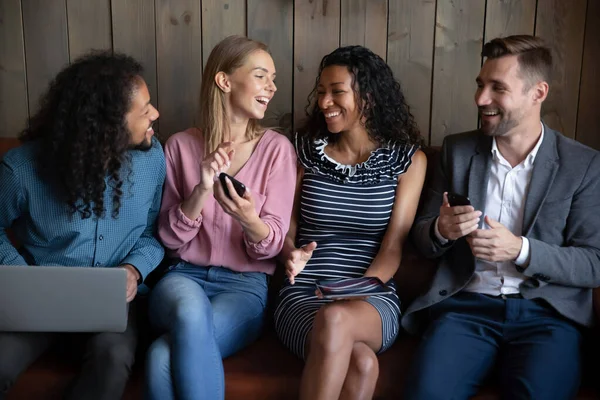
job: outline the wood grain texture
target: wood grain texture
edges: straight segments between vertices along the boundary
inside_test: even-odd
[[[543,38],[552,49],[554,60],[553,76],[550,83],[550,92],[542,108],[542,119],[552,128],[571,138],[575,138],[582,57],[587,0],[571,0],[567,2],[562,0],[538,0],[538,5],[535,35]]]
[[[477,109],[474,103],[475,80],[480,70],[485,8],[485,2],[465,0],[455,0],[451,1],[439,1],[437,6],[432,104],[431,139],[431,145],[441,145],[443,139],[446,135],[471,130],[477,128]]]
[[[429,139],[431,102],[431,94],[436,4],[435,0],[399,0],[389,2],[389,26],[387,52],[387,62],[402,85],[403,92],[424,138],[427,143]]]
[[[199,97],[202,69],[202,48],[200,4],[198,0],[155,0],[156,8],[157,34],[157,58],[158,94],[158,108],[161,114],[160,128],[161,132],[160,138],[164,140],[173,133],[184,130],[193,125],[198,111]]]
[[[0,137],[15,137],[27,126],[28,112],[27,87],[21,7],[21,0],[1,0],[0,5]]]
[[[297,0],[294,4],[295,9],[294,58],[294,129],[298,128],[305,117],[305,108],[307,104],[307,97],[314,87],[319,65],[322,57],[339,47],[340,33],[340,0]]]
[[[202,58],[204,66],[213,47],[226,37],[235,34],[246,35],[246,0],[202,0],[202,45],[203,51]]]
[[[154,0],[130,0],[124,1],[114,0],[111,11],[112,17],[113,47],[114,51],[122,52],[131,56],[143,64],[144,70],[143,76],[148,86],[152,103],[158,107],[157,74],[156,43],[155,9]],[[154,125],[155,131],[160,132],[160,118]]]
[[[526,34],[533,35],[535,24],[537,0],[487,0],[486,19],[484,41],[486,42],[498,37],[502,37],[517,34]]]
[[[387,49],[387,24],[388,0],[341,0],[341,38],[340,42],[341,46],[352,45],[361,45],[368,48],[380,56],[385,60]]]
[[[600,120],[597,109],[597,98],[600,87],[600,75],[598,71],[600,60],[600,2],[596,0],[588,0],[585,37],[581,81],[579,97],[579,106],[576,139],[581,142],[600,151]]]
[[[61,69],[69,63],[69,55],[67,29],[66,5],[65,0],[27,0],[22,2],[22,7],[24,26],[24,40],[25,46],[29,109],[31,116],[36,112],[40,96],[46,91],[49,83]]]
[[[67,7],[68,29],[70,60],[73,61],[78,57],[92,49],[112,49],[111,8],[110,0],[67,0]]]
[[[292,100],[293,78],[293,3],[283,0],[248,0],[247,4],[248,18],[247,24],[249,37],[264,42],[268,46],[274,61],[277,74],[276,83],[277,91],[270,103],[263,124],[265,126],[276,126],[282,128],[284,133],[289,136],[292,128]]]

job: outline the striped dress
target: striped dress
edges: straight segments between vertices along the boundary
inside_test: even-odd
[[[316,241],[318,245],[303,271],[295,279],[295,286],[287,281],[279,293],[278,305],[275,314],[275,327],[280,340],[294,353],[301,358],[305,358],[304,349],[307,336],[312,329],[314,318],[319,308],[332,301],[316,298],[314,280],[362,277],[377,254],[386,231],[393,207],[398,176],[406,171],[410,165],[412,156],[418,147],[404,144],[390,143],[373,151],[368,160],[363,163],[351,166],[340,164],[326,155],[324,149],[328,142],[323,139],[312,141],[296,134],[295,143],[299,161],[305,170],[302,184],[299,222],[295,245],[300,246]],[[400,306],[398,297],[394,290],[393,294],[372,296],[365,299],[379,311],[382,322],[382,346],[379,352],[386,350],[394,341],[399,331]],[[395,289],[395,283],[391,280],[386,284]]]

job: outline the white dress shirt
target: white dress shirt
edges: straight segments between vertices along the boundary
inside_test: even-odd
[[[492,143],[492,160],[488,182],[486,200],[482,218],[486,215],[502,224],[515,235],[521,236],[525,203],[532,175],[535,158],[543,140],[544,128],[542,123],[541,136],[533,149],[522,162],[513,168],[498,150],[495,138]],[[498,295],[515,294],[519,293],[519,285],[527,278],[516,270],[515,265],[523,266],[528,263],[530,250],[528,239],[522,236],[522,246],[516,261],[494,262],[477,259],[475,263],[476,267],[475,274],[464,289],[466,291],[498,296]],[[442,244],[448,241],[440,235],[438,227],[438,222],[436,219],[434,232]],[[483,229],[489,229],[484,222]]]

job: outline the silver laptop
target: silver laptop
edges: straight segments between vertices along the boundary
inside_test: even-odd
[[[60,267],[22,266],[0,266],[0,331],[35,332],[124,332],[127,326],[128,308],[126,300],[126,270],[122,268]]]

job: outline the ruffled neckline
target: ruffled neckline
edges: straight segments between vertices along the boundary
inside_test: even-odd
[[[339,162],[327,155],[324,148],[328,145],[328,141],[325,139],[319,139],[315,141],[315,149],[322,160],[326,160],[330,162],[334,166],[336,170],[341,171],[341,173],[350,177],[353,177],[358,169],[365,168],[369,168],[370,162],[376,155],[376,153],[382,148],[378,148],[372,151],[367,159],[363,162],[357,164],[351,165],[347,164],[343,164]]]
[[[372,151],[368,159],[355,165],[343,164],[328,156],[325,151],[328,142],[324,137],[313,141],[296,133],[295,145],[300,163],[308,170],[318,174],[324,175],[333,180],[344,183],[351,183],[369,185],[385,180],[396,180],[398,176],[406,171],[411,163],[411,158],[419,146],[389,142]]]

